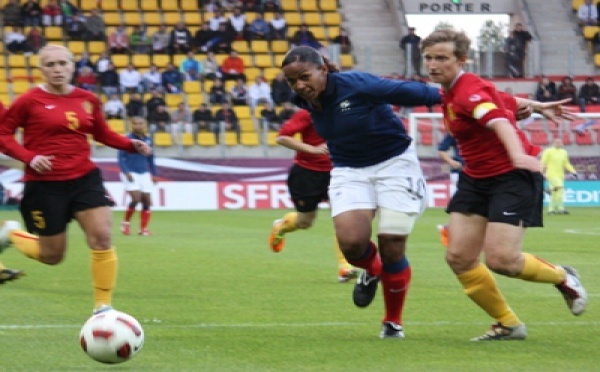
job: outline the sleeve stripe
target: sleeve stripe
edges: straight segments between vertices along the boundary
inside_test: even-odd
[[[473,118],[477,119],[478,120],[485,116],[487,113],[494,109],[497,109],[497,107],[494,103],[490,102],[485,102],[480,104],[475,107],[472,114]]]

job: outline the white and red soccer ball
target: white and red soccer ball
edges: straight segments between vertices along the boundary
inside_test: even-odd
[[[112,364],[124,362],[132,358],[142,349],[144,342],[144,332],[139,322],[132,316],[122,312],[113,309],[96,314],[89,318],[83,326],[80,333],[80,340],[81,346],[88,356],[99,362]]]

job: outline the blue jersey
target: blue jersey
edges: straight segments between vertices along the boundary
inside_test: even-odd
[[[122,173],[136,173],[140,174],[150,172],[153,176],[157,176],[157,172],[154,160],[154,153],[147,157],[138,153],[131,153],[121,150],[118,153],[118,161],[120,169]],[[130,133],[125,136],[128,138],[141,140],[153,149],[153,140],[148,136],[139,137],[131,133]]]
[[[464,167],[464,159],[460,156],[457,144],[455,138],[451,135],[447,133],[442,140],[438,146],[438,151],[446,152],[452,148],[454,153],[453,157],[452,155],[453,160],[460,162]],[[452,168],[450,173],[460,173],[461,169]]]
[[[310,112],[316,130],[327,142],[334,167],[365,167],[380,163],[401,154],[409,147],[412,140],[408,135],[403,124],[389,105],[409,106],[430,105],[441,103],[441,96],[438,89],[419,82],[385,79],[365,72],[328,73],[326,90],[318,97],[323,111],[317,110],[309,103],[298,96],[294,98],[294,103]]]

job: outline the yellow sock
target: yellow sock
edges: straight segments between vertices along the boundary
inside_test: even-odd
[[[562,193],[561,193],[558,191],[563,189],[560,189],[556,191],[552,191],[551,196],[552,211],[556,211],[560,210],[560,198],[562,198]]]
[[[39,239],[37,236],[24,231],[18,230],[14,230],[10,232],[10,240],[14,247],[27,256],[28,257],[40,261],[40,252]]]
[[[0,262],[0,271],[1,271],[5,269],[6,269],[6,268],[2,262]]]
[[[457,276],[464,289],[465,293],[481,308],[492,317],[505,326],[512,327],[522,324],[516,315],[509,306],[501,293],[491,272],[486,266],[480,264],[471,270]]]
[[[297,230],[297,224],[296,226],[297,216],[298,216],[297,212],[290,212],[285,215],[282,220],[282,224],[280,230],[280,234],[283,234],[291,232]]]
[[[549,263],[539,258],[527,253],[523,253],[524,265],[521,273],[515,276],[516,277],[527,281],[557,284],[561,283],[565,278],[565,271],[561,268],[556,267]]]
[[[334,248],[339,268],[350,268],[351,266],[347,261],[344,256],[340,249],[338,240],[337,240],[334,235]]]
[[[555,192],[556,196],[555,207],[558,211],[560,211],[564,210],[564,197],[563,199],[564,192],[564,188],[561,187],[560,189]]]
[[[113,289],[114,289],[116,282],[118,262],[114,246],[110,250],[91,250],[91,269],[94,291],[95,309],[102,305],[111,305]]]

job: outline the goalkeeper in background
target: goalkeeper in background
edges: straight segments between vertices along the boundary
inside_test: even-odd
[[[564,191],[565,170],[576,175],[576,171],[570,162],[567,151],[562,147],[563,143],[561,139],[555,139],[553,142],[553,147],[547,148],[542,155],[542,171],[548,182],[550,190],[549,214],[570,214],[565,210],[563,197]]]

